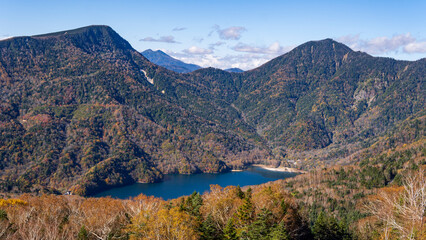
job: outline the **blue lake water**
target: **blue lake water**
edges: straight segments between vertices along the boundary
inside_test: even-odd
[[[223,187],[230,186],[230,185],[239,186],[255,185],[295,176],[297,173],[271,171],[256,167],[250,167],[249,169],[239,172],[231,172],[215,174],[204,173],[191,175],[181,175],[177,174],[169,175],[165,175],[163,182],[155,183],[137,183],[127,186],[115,188],[102,192],[93,197],[101,197],[110,196],[114,198],[126,199],[130,197],[134,197],[142,193],[149,196],[161,197],[166,200],[180,197],[181,196],[189,195],[195,191],[203,193],[209,190],[211,184],[217,184]]]

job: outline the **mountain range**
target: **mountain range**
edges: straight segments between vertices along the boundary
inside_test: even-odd
[[[141,53],[143,56],[153,63],[173,71],[180,73],[186,73],[201,69],[201,67],[197,65],[193,64],[189,64],[179,60],[172,57],[160,50],[152,51],[154,50],[149,49],[142,52]]]
[[[237,73],[211,68],[199,69],[186,74],[179,74],[164,67],[133,49],[130,44],[108,26],[91,26],[62,32],[26,37],[17,37],[0,41],[0,190],[8,192],[63,192],[69,190],[81,195],[89,195],[107,188],[138,182],[153,182],[162,180],[163,174],[172,173],[220,172],[243,167],[253,163],[261,163],[309,169],[319,166],[356,161],[364,149],[374,146],[391,147],[398,143],[416,141],[425,137],[425,88],[426,58],[411,62],[371,56],[365,53],[353,51],[348,47],[331,39],[307,42],[253,70]]]
[[[239,68],[229,68],[224,70],[225,71],[237,73],[241,73],[245,71]]]
[[[143,56],[153,63],[178,73],[187,73],[203,68],[199,66],[194,64],[189,64],[182,61],[174,58],[160,50],[152,51],[154,50],[149,49],[142,52],[141,53]],[[244,71],[238,68],[228,68],[223,71],[239,73],[244,72]]]

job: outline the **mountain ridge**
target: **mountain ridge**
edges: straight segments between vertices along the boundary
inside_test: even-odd
[[[2,171],[0,186],[5,192],[17,187],[20,191],[39,191],[43,189],[72,189],[75,194],[87,195],[112,186],[118,186],[135,182],[152,182],[160,180],[163,173],[176,173],[215,172],[225,171],[230,168],[222,161],[239,161],[238,154],[255,150],[255,145],[241,138],[236,133],[223,131],[229,127],[220,127],[219,122],[204,119],[202,114],[195,114],[179,105],[176,98],[164,84],[183,82],[181,76],[151,63],[139,53],[127,46],[124,39],[116,38],[115,33],[104,27],[83,28],[83,33],[72,36],[65,34],[51,34],[40,39],[30,38],[14,38],[0,44],[0,57],[4,71],[1,77],[1,129],[2,134],[0,155],[3,160],[0,166]],[[155,78],[155,86],[148,82],[147,77]],[[212,150],[207,150],[212,146],[216,147]]]
[[[201,67],[197,65],[193,64],[189,64],[182,61],[174,58],[163,52],[164,51],[158,50],[154,51],[150,49],[144,50],[146,51],[141,52],[146,58],[155,64],[162,66],[170,70],[180,73],[186,73],[201,69]]]
[[[227,68],[229,69],[224,69],[224,71],[232,72],[236,73],[240,73],[245,71],[239,68]]]
[[[425,104],[424,83],[426,58],[413,62],[373,57],[367,54],[353,51],[346,46],[330,39],[308,42],[252,70],[241,73],[232,73],[212,68],[201,69],[185,74],[179,74],[152,63],[135,50],[111,28],[104,26],[91,26],[82,28],[34,37],[19,37],[0,41],[0,99],[1,165],[0,186],[3,191],[41,191],[45,189],[62,191],[72,189],[77,194],[88,195],[107,188],[128,184],[138,181],[147,182],[159,181],[165,173],[221,172],[255,163],[262,163],[311,169],[324,164],[330,164],[353,155],[374,144],[400,123],[413,116],[412,122],[423,117]],[[425,136],[414,135],[404,140],[396,138],[395,142],[412,141]],[[424,125],[414,125],[423,130]]]

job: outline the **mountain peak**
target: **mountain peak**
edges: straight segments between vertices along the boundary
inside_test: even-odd
[[[94,50],[93,46],[112,48],[119,49],[132,49],[131,45],[116,32],[110,27],[105,25],[91,25],[85,27],[63,31],[31,36],[31,38],[38,39],[63,39],[69,41],[73,44],[88,51]]]
[[[148,49],[140,53],[146,58],[153,63],[161,66],[173,71],[180,73],[187,73],[201,68],[200,66],[193,64],[191,64],[185,63],[181,61],[170,56],[164,52],[160,50],[156,50]]]
[[[353,52],[354,51],[347,46],[330,38],[325,39],[316,41],[310,41],[303,44],[292,50],[295,51],[304,51],[308,50],[311,54],[315,54],[315,52],[320,53],[336,53],[334,54],[343,56],[349,52]]]
[[[91,25],[83,27],[80,28],[63,31],[49,33],[45,34],[35,35],[31,36],[34,38],[42,38],[57,37],[69,35],[74,35],[83,34],[96,31],[100,32],[101,31],[107,33],[113,33],[117,34],[112,28],[106,25]]]
[[[264,65],[276,65],[278,68],[285,61],[292,59],[301,63],[306,64],[326,64],[332,62],[340,61],[349,53],[354,51],[345,45],[334,40],[330,38],[316,41],[310,41],[298,46],[289,52],[285,54],[274,59]]]
[[[245,71],[239,68],[227,68],[229,69],[225,69],[224,71],[236,73],[241,73]]]
[[[274,72],[282,78],[289,79],[296,77],[300,78],[304,78],[309,75],[319,76],[316,71],[321,68],[322,77],[326,78],[332,76],[342,64],[345,58],[347,58],[348,54],[354,52],[347,46],[332,39],[328,38],[322,40],[314,41],[310,41],[298,46],[289,52],[276,58],[253,70],[254,71],[262,75],[266,72]],[[314,71],[309,73],[308,69]]]

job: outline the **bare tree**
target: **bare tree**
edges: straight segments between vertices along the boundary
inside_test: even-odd
[[[426,232],[424,222],[425,222],[426,198],[426,179],[424,169],[420,169],[420,170],[404,178],[404,183],[402,187],[390,187],[382,189],[379,194],[372,198],[370,200],[365,206],[368,212],[372,213],[379,221],[383,222],[382,237],[385,239],[390,239],[394,237],[398,237],[401,239],[424,239]]]

